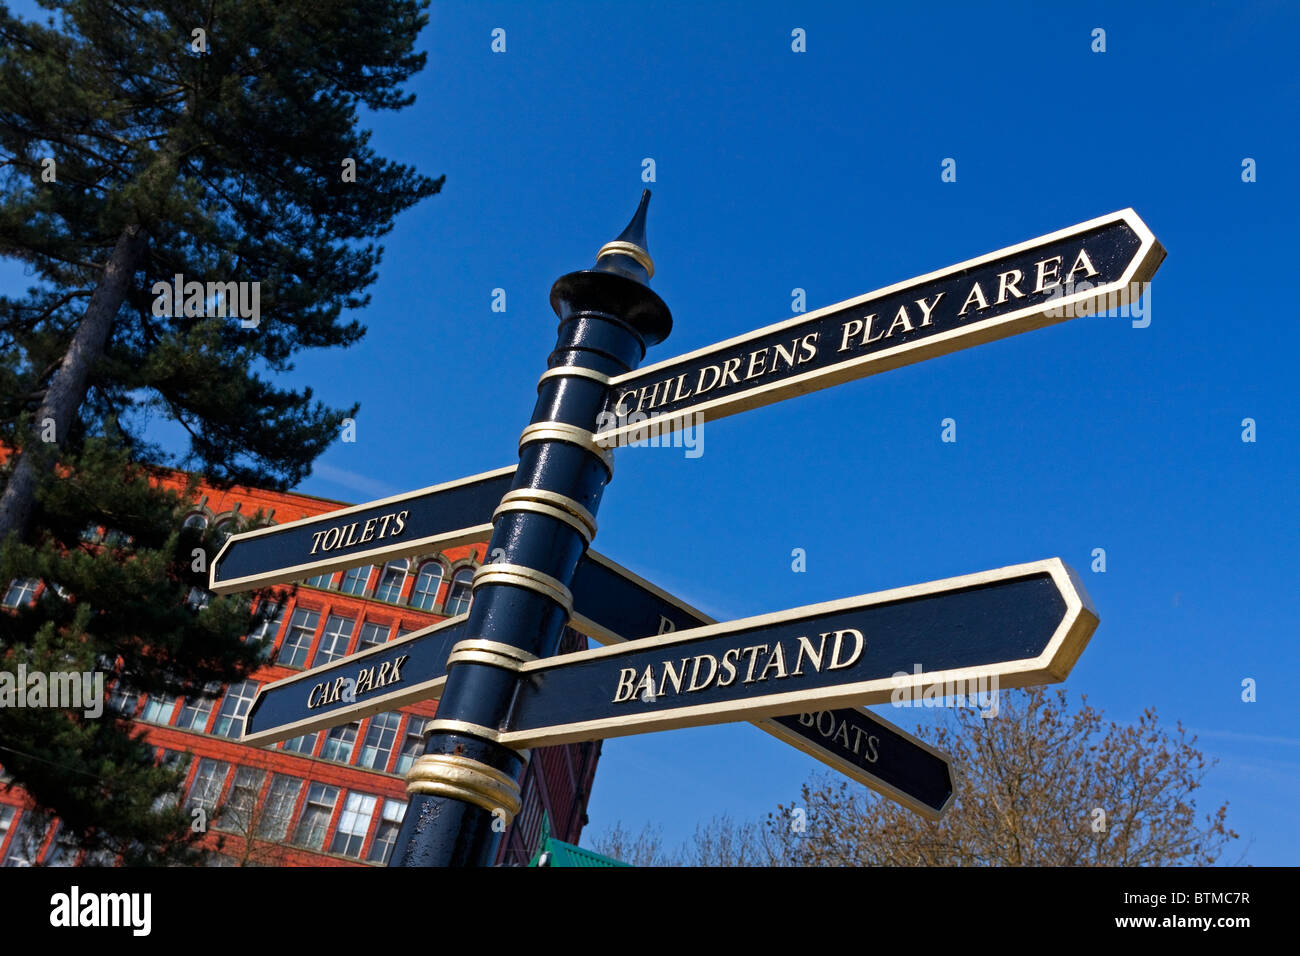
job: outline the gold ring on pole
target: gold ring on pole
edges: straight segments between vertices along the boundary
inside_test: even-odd
[[[453,646],[447,659],[446,665],[449,669],[453,664],[470,661],[487,664],[516,672],[524,663],[537,659],[535,655],[506,643],[483,639],[469,639],[460,641]]]
[[[601,444],[592,432],[566,423],[552,421],[531,424],[524,429],[519,440],[519,449],[521,453],[524,446],[532,442],[548,440],[555,440],[575,445],[599,457],[612,478],[613,472],[613,451]]]
[[[519,811],[521,805],[520,786],[513,777],[483,762],[459,755],[435,754],[423,754],[414,760],[406,776],[408,794],[422,794],[451,797],[473,804],[493,813],[500,811],[508,824]]]
[[[504,506],[509,503],[518,502],[534,502],[557,507],[575,517],[585,525],[587,530],[585,536],[589,544],[597,532],[597,524],[595,516],[577,501],[565,495],[542,489],[528,488],[510,490],[502,497],[498,511],[507,510]]]
[[[475,573],[471,582],[472,590],[476,590],[481,586],[487,583],[512,585],[531,590],[549,598],[559,605],[568,616],[572,614],[572,595],[569,589],[557,579],[528,567],[520,565],[501,563],[490,563],[480,566]]]
[[[650,278],[654,276],[654,266],[653,261],[647,251],[640,246],[633,243],[621,240],[614,240],[603,245],[597,253],[597,260],[606,255],[621,254],[632,258],[645,268]]]
[[[542,374],[538,381],[538,390],[548,380],[559,377],[583,377],[591,379],[608,387],[612,381],[610,377],[595,370],[579,366],[560,366],[548,370]]]

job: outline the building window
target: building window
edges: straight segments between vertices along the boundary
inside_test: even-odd
[[[333,572],[326,572],[306,579],[305,583],[310,586],[320,588],[328,588],[333,576]]]
[[[331,728],[327,733],[321,752],[321,758],[346,763],[350,762],[355,746],[359,726],[359,722],[352,722],[345,725],[341,725]]]
[[[389,625],[382,624],[375,622],[366,622],[362,624],[357,650],[358,652],[367,648],[382,645],[387,641],[389,630]]]
[[[312,782],[309,787],[307,798],[294,837],[294,842],[309,849],[323,850],[324,840],[339,793],[338,788]]]
[[[307,609],[299,608],[295,610],[278,656],[278,663],[287,666],[302,667],[306,662],[309,649],[319,621],[319,612]]]
[[[412,629],[401,628],[399,627],[396,632],[395,640],[399,640],[409,634],[413,633]]]
[[[183,773],[187,762],[187,754],[181,752],[164,749],[160,755],[159,766]],[[184,776],[182,775],[177,785],[178,790],[161,794],[155,799],[152,805],[152,810],[156,813],[168,808],[176,806],[179,801],[180,790],[184,785]]]
[[[473,571],[468,568],[463,568],[454,575],[444,611],[449,616],[454,616],[464,613],[469,609],[472,599],[472,585]]]
[[[247,636],[247,641],[252,643],[261,642],[263,646],[263,658],[269,656],[281,626],[284,616],[284,604],[269,603],[259,608],[256,618],[256,624]]]
[[[18,607],[28,604],[33,600],[39,585],[39,579],[33,578],[17,578],[12,580],[3,600],[3,606],[10,607]]]
[[[349,791],[346,796],[344,805],[336,832],[331,845],[331,851],[359,859],[374,812],[378,797]]]
[[[371,718],[366,736],[363,744],[359,761],[359,766],[382,771],[386,770],[396,739],[397,732],[400,722],[400,714],[393,712],[379,714]]]
[[[432,610],[436,603],[438,591],[441,584],[444,572],[441,564],[436,561],[429,561],[420,566],[409,604],[423,610]]]
[[[185,602],[188,607],[195,610],[202,610],[208,606],[213,595],[211,591],[196,587],[192,587],[189,592]]]
[[[407,806],[406,802],[387,798],[384,802],[380,820],[368,858],[371,862],[387,863],[390,857],[402,824]]]
[[[313,667],[321,666],[346,655],[354,629],[354,619],[331,614],[328,619],[312,663]]]
[[[415,758],[424,753],[424,731],[428,718],[411,716],[408,721],[406,733],[404,737],[401,754],[398,759],[396,770],[399,773],[405,773],[410,767]]]
[[[243,723],[242,719],[247,712],[259,686],[256,681],[246,680],[228,688],[222,702],[213,730],[214,734],[233,738],[241,735]]]
[[[283,840],[287,834],[301,788],[302,780],[291,776],[274,774],[257,825],[257,835],[276,841]]]
[[[119,679],[110,694],[108,703],[110,708],[122,716],[130,718],[134,717],[138,702],[139,692],[128,686],[123,680]]]
[[[14,829],[8,850],[1,865],[5,867],[32,867],[36,862],[42,845],[49,830],[50,818],[39,811],[28,810],[23,813],[19,823]]]
[[[190,810],[202,808],[210,819],[218,804],[231,765],[211,758],[200,758],[185,806]]]
[[[363,567],[349,569],[344,575],[340,587],[341,592],[354,595],[361,595],[365,591],[373,565],[368,565]]]
[[[203,514],[199,513],[195,513],[188,516],[183,523],[183,528],[188,528],[195,529],[201,532],[207,528],[208,524],[208,518]]]
[[[80,848],[75,835],[61,821],[56,824],[55,835],[44,857],[44,865],[51,867],[70,867],[75,865]]]
[[[289,739],[280,744],[280,748],[285,751],[297,752],[304,755],[311,756],[315,748],[319,732],[312,733]]]
[[[181,708],[177,722],[179,728],[201,732],[205,732],[216,695],[220,689],[220,684],[216,682],[210,682],[205,685],[202,695],[197,694],[185,697],[185,702]]]
[[[379,583],[376,588],[375,597],[380,600],[388,602],[395,602],[399,601],[408,571],[408,562],[405,558],[385,564]]]
[[[0,845],[4,845],[3,844],[17,811],[13,806],[0,804]]]
[[[236,768],[235,774],[230,793],[215,824],[219,828],[247,835],[252,835],[258,798],[266,777],[266,772],[252,767],[241,766]]]
[[[169,695],[150,695],[145,696],[145,706],[140,716],[141,720],[163,725],[169,725],[174,710],[177,698]]]

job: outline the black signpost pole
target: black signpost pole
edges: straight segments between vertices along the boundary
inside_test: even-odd
[[[492,742],[512,706],[520,664],[554,655],[572,610],[571,585],[575,569],[595,531],[595,514],[613,468],[612,452],[595,441],[599,415],[606,403],[610,379],[637,367],[649,346],[662,341],[672,329],[669,308],[647,285],[654,271],[644,237],[649,190],[620,238],[600,248],[594,268],[562,276],[553,286],[550,301],[560,320],[557,343],[538,386],[538,398],[531,422],[520,437],[518,470],[495,515],[487,562],[474,575],[474,597],[463,635],[448,657],[447,681],[421,757],[414,762],[407,777],[410,802],[391,866],[481,866],[493,863],[505,827],[519,810],[520,778],[529,756]]]

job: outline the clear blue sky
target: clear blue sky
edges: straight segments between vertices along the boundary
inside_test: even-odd
[[[547,295],[556,276],[588,265],[635,208],[646,156],[657,164],[649,228],[656,288],[675,313],[675,332],[648,357],[655,361],[791,316],[791,289],[805,288],[810,310],[1131,205],[1170,253],[1155,280],[1147,329],[1122,318],[1082,318],[709,424],[700,459],[673,449],[624,449],[601,511],[597,548],[722,620],[1058,555],[1082,572],[1102,622],[1066,686],[1125,723],[1152,706],[1170,728],[1180,719],[1218,762],[1199,795],[1204,812],[1226,799],[1248,863],[1299,863],[1300,731],[1292,688],[1297,684],[1297,322],[1291,297],[1297,244],[1296,9],[1282,3],[995,5],[436,3],[422,41],[430,55],[412,109],[374,119],[378,150],[448,177],[443,193],[405,215],[389,238],[362,344],[349,351],[303,357],[293,378],[336,405],[361,401],[356,443],[333,446],[300,491],[357,501],[511,464],[555,330]],[[792,798],[817,763],[749,726],[738,724],[608,741],[590,807],[591,837],[613,824],[661,823],[671,844],[717,813],[751,819]],[[940,442],[940,421],[956,419],[958,442]],[[807,573],[791,572],[794,547],[807,549]],[[941,182],[940,162],[957,159],[957,182]],[[1104,575],[1087,570],[1097,547],[1108,555]],[[506,53],[490,52],[492,29],[506,30]],[[507,312],[491,312],[492,289],[506,289]],[[1258,701],[1242,702],[1242,679],[1256,679]],[[806,30],[807,53],[791,51],[792,29]],[[1258,182],[1241,181],[1244,158],[1256,160]],[[1241,441],[1245,417],[1257,421],[1258,441]],[[1096,27],[1106,30],[1106,52],[1091,52]]]

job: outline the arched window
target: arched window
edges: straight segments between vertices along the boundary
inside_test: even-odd
[[[407,559],[392,561],[385,565],[376,588],[375,597],[381,601],[395,602],[399,600],[407,575],[409,563]]]
[[[366,565],[362,567],[349,569],[344,575],[340,584],[340,590],[344,593],[355,595],[362,595],[366,588],[373,565]]]
[[[472,598],[472,590],[471,583],[474,571],[469,568],[461,568],[453,577],[448,598],[446,602],[445,613],[449,616],[454,616],[464,613],[469,609]]]
[[[442,565],[436,559],[424,563],[420,567],[410,600],[410,605],[423,610],[432,610],[436,602],[438,592],[444,573]]]
[[[201,532],[207,528],[208,524],[208,519],[203,513],[195,513],[188,516],[184,522],[183,527],[196,529]]]
[[[221,521],[215,527],[216,538],[218,545],[222,544],[233,534],[238,531],[238,520],[232,516]]]

